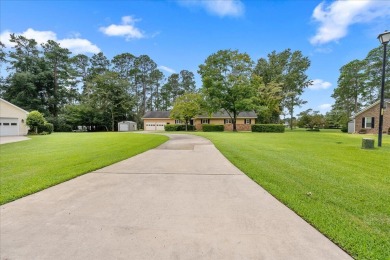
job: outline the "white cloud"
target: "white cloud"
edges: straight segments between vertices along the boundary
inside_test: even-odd
[[[89,40],[77,38],[69,38],[67,39],[59,40],[58,42],[60,43],[61,47],[69,49],[72,53],[76,54],[85,53],[98,53],[101,51],[96,45],[91,43]]]
[[[177,72],[173,69],[165,66],[159,66],[160,69],[172,74],[172,73],[176,73]]]
[[[51,31],[39,31],[29,28],[27,30],[21,33],[15,33],[15,35],[21,35],[29,39],[33,39],[39,44],[45,43],[49,40],[53,40],[59,43],[61,47],[69,49],[72,52],[77,54],[82,53],[97,53],[101,50],[94,44],[93,44],[88,40],[77,37],[78,38],[73,38],[57,39],[56,33]],[[6,30],[0,34],[0,40],[4,43],[6,47],[11,47],[15,45],[9,41],[10,37],[11,31]]]
[[[122,23],[119,25],[112,24],[107,27],[100,27],[99,30],[105,34],[109,36],[118,36],[125,37],[127,41],[128,40],[133,39],[138,39],[145,38],[145,34],[139,29],[134,24],[140,20],[136,19],[135,19],[131,16],[125,16],[123,17],[122,18]]]
[[[190,7],[199,7],[203,8],[208,12],[213,15],[216,15],[221,17],[228,16],[239,17],[243,15],[245,11],[245,8],[243,3],[239,0],[178,0],[178,3],[183,6]]]
[[[336,41],[346,36],[348,32],[348,27],[357,23],[367,23],[373,21],[374,19],[390,17],[390,1],[385,1],[363,0],[358,1],[352,0],[347,0],[343,1],[334,1],[331,5],[326,5],[325,2],[320,3],[314,10],[312,16],[314,20],[320,23],[320,25],[315,36],[310,39],[311,44],[315,45],[318,44],[324,44],[332,41]]]
[[[329,104],[325,103],[327,104],[322,104],[317,107],[319,108],[321,113],[324,114],[325,114],[325,113],[330,111],[332,107],[332,104]]]
[[[308,87],[308,88],[312,90],[318,90],[327,89],[331,87],[333,85],[329,82],[325,81],[321,79],[314,79],[312,83],[313,84]]]

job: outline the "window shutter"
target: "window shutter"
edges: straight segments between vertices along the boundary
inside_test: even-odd
[[[365,117],[363,117],[362,120],[362,128],[365,128]]]
[[[375,118],[376,117],[372,117],[371,121],[372,123],[372,128],[375,128],[375,123],[374,125],[375,120],[374,122]]]

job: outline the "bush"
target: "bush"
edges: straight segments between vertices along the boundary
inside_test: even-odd
[[[186,127],[185,125],[179,124],[168,124],[164,126],[165,131],[185,131]],[[187,127],[188,131],[193,131],[195,130],[195,126],[191,125],[188,125]]]
[[[387,132],[388,134],[389,136],[390,134],[390,126]]]
[[[348,127],[344,125],[343,127],[342,125],[341,132],[346,133],[348,132]]]
[[[38,133],[40,134],[44,132],[48,133],[46,134],[51,134],[53,132],[54,128],[53,124],[46,122],[42,125],[39,125],[38,128]]]
[[[202,127],[203,132],[223,132],[224,130],[224,125],[219,125],[207,124],[203,124]]]
[[[37,133],[39,132],[39,128],[43,126],[45,124],[45,120],[43,115],[38,111],[31,111],[28,115],[26,120],[26,124],[30,127],[31,130]]]
[[[251,128],[252,132],[263,132],[280,133],[284,133],[285,129],[284,125],[278,124],[254,124],[256,125],[252,125]]]
[[[363,128],[361,130],[360,129],[358,133],[361,134],[366,134],[367,133],[367,129]]]
[[[318,132],[321,130],[318,128],[311,128],[309,129],[305,130],[307,131]]]

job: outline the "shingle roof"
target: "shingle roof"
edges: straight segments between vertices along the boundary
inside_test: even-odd
[[[170,118],[170,111],[148,111],[148,113],[147,111],[143,117],[144,118]]]
[[[170,118],[170,111],[147,111],[143,117],[144,118]],[[219,111],[221,112],[214,113],[210,116],[205,114],[196,116],[195,118],[229,118],[231,117],[225,112]],[[245,112],[240,112],[237,116],[237,118],[257,118],[257,116],[255,112],[251,111],[243,111]]]
[[[196,116],[196,118],[230,118],[229,114],[227,112],[223,111],[218,111],[220,112],[213,113],[211,116],[204,114]],[[237,116],[237,118],[257,118],[257,116],[255,112],[251,111],[242,111],[244,112],[240,112]]]

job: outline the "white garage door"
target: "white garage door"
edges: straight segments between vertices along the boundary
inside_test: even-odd
[[[152,122],[150,123],[146,123],[145,126],[145,130],[150,131],[162,130],[162,131],[166,129],[164,129],[165,123],[160,123]]]
[[[0,136],[8,136],[19,135],[19,131],[18,120],[17,118],[0,118]]]

